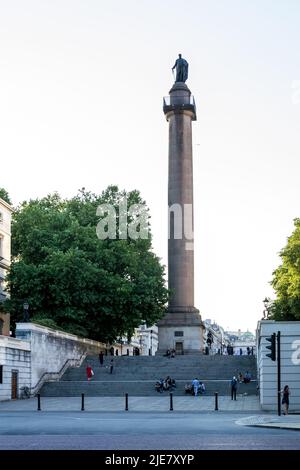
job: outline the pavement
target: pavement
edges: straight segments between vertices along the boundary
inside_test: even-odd
[[[246,426],[252,426],[264,428],[283,429],[300,431],[300,415],[287,415],[276,416],[269,414],[267,415],[257,415],[251,416],[237,420],[235,424]]]
[[[156,396],[146,397],[128,397],[128,410],[136,412],[165,412],[170,411],[170,395],[162,393]],[[185,412],[207,412],[215,410],[215,397],[211,396],[188,396],[173,396],[173,410]],[[261,410],[257,396],[238,396],[236,402],[227,396],[220,396],[218,399],[218,408],[220,411],[237,412],[257,412]],[[109,412],[125,410],[125,397],[85,397],[84,404],[85,411]],[[41,411],[81,411],[81,396],[78,397],[41,397]],[[37,398],[29,399],[0,402],[0,413],[3,411],[33,411],[37,410]]]
[[[276,429],[300,430],[300,415],[283,415],[280,417],[270,412],[262,412],[257,396],[237,396],[236,402],[227,396],[222,396],[218,397],[218,411],[215,410],[215,397],[209,396],[200,396],[194,397],[189,395],[173,397],[173,410],[170,412],[170,398],[169,394],[159,394],[158,396],[150,397],[128,397],[128,411],[125,413],[144,413],[148,414],[161,413],[166,413],[170,414],[181,413],[195,414],[200,413],[220,414],[227,413],[231,414],[238,413],[242,416],[236,422],[237,425],[243,426],[266,427]],[[124,397],[85,397],[84,402],[84,410],[81,414],[90,413],[104,413],[125,412],[125,406],[126,402]],[[60,398],[41,397],[41,410],[37,414],[42,414],[48,412],[81,412],[81,397],[58,397]],[[37,412],[37,408],[38,402],[36,397],[29,399],[0,402],[0,419],[7,412]]]

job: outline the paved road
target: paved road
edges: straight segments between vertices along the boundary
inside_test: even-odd
[[[94,450],[103,449],[109,450],[122,449],[154,449],[158,450],[173,449],[179,450],[212,449],[222,450],[227,449],[300,449],[299,432],[279,429],[270,429],[244,426],[237,424],[245,417],[245,413],[221,412],[201,413],[171,412],[146,413],[140,412],[63,412],[1,411],[0,416],[0,449],[32,449],[83,449]]]

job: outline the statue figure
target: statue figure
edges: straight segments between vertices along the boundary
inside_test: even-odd
[[[176,77],[175,82],[184,82],[187,80],[188,76],[188,62],[184,59],[182,58],[181,54],[179,54],[179,58],[176,61],[173,67],[172,68],[172,72],[176,67]]]

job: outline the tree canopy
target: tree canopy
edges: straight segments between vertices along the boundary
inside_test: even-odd
[[[270,318],[277,320],[300,320],[300,218],[294,219],[295,229],[289,238],[287,244],[281,252],[282,264],[273,272],[273,279],[271,283],[276,293],[276,299],[271,306],[271,313]]]
[[[6,202],[11,205],[12,203],[11,199],[10,198],[9,194],[4,188],[0,187],[0,198],[4,200]]]
[[[26,298],[30,306],[30,319],[49,326],[56,326],[66,331],[102,341],[112,341],[123,335],[131,336],[135,328],[144,322],[152,325],[163,316],[168,294],[164,279],[164,269],[156,255],[152,252],[151,233],[147,239],[118,239],[99,239],[96,234],[96,228],[99,218],[96,214],[97,207],[101,204],[110,204],[115,208],[117,216],[117,231],[119,235],[119,203],[127,197],[128,205],[144,203],[138,191],[121,191],[115,186],[110,186],[99,196],[83,189],[72,199],[63,199],[56,193],[43,198],[25,202],[14,212],[12,227],[12,250],[13,260],[7,282],[11,298],[4,307],[10,312],[13,322],[22,320],[23,303]],[[135,213],[128,213],[129,223],[135,218]]]

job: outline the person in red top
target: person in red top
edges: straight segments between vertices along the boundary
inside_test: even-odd
[[[92,378],[94,374],[94,373],[91,366],[89,365],[87,365],[86,369],[87,379],[89,383]]]

